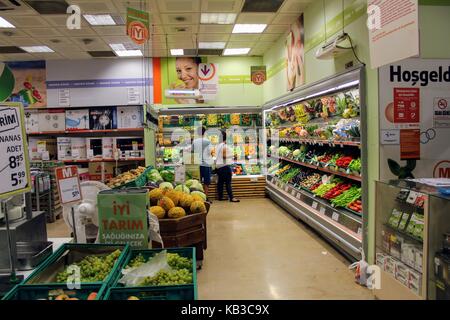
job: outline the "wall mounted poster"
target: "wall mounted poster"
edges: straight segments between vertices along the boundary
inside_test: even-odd
[[[5,101],[16,102],[21,102],[25,108],[42,107],[47,107],[46,74],[46,61],[26,61],[24,62],[8,62],[7,65],[14,75],[15,83],[13,91],[9,98]]]
[[[290,91],[299,86],[303,85],[305,80],[304,71],[304,19],[303,14],[291,25],[289,34],[286,41],[287,67],[287,81],[288,85],[287,90]]]
[[[420,59],[413,58],[379,68],[380,138],[381,142],[380,151],[380,178],[385,179],[394,178],[399,172],[392,173],[393,168],[402,169],[403,173],[411,171],[412,175],[417,178],[450,178],[450,145],[448,141],[450,134],[449,118],[450,114],[450,95],[448,89],[450,85],[450,60]],[[402,161],[409,159],[409,162]]]

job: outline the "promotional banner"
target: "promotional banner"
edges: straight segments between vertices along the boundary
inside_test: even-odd
[[[368,0],[368,10],[369,17],[368,21],[369,31],[369,41],[371,66],[373,69],[407,58],[419,55],[419,38],[418,15],[418,0]]]
[[[251,80],[254,84],[258,85],[262,85],[267,79],[267,75],[266,66],[251,66]]]
[[[417,178],[433,177],[438,178],[450,178],[450,146],[449,142],[450,132],[449,118],[450,114],[450,60],[420,59],[409,59],[396,63],[379,68],[380,137],[380,175],[382,179],[386,179],[401,175],[412,175]]]
[[[46,61],[26,61],[24,62],[8,62],[7,65],[13,74],[14,80],[14,89],[6,101],[15,102],[20,102],[25,108],[40,107],[47,107],[46,76]],[[2,94],[1,92],[5,89],[0,89],[0,97]],[[12,80],[6,75],[8,78],[7,82]]]
[[[149,24],[150,26],[150,17],[148,12],[128,7],[127,10],[127,34],[136,44],[141,45],[146,41],[150,39]]]
[[[290,28],[290,32],[287,38],[286,43],[287,65],[287,81],[288,85],[287,90],[290,91],[299,86],[303,85],[305,80],[304,69],[304,18],[302,14]]]
[[[219,83],[218,65],[213,63],[201,63],[198,70],[199,86],[199,90],[203,100],[207,101],[211,101],[216,99],[218,91]]]

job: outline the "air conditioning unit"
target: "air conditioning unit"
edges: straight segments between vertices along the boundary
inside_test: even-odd
[[[338,56],[346,52],[352,48],[350,47],[343,47],[339,45],[349,38],[348,34],[344,33],[339,35],[330,41],[328,42],[316,51],[315,56],[318,59],[324,60],[329,59],[333,59]]]

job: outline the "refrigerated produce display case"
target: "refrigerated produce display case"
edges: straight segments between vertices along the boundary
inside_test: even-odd
[[[228,130],[227,142],[233,148],[233,162],[232,166],[233,172],[233,190],[237,198],[254,197],[265,197],[265,178],[263,174],[262,159],[261,155],[263,149],[261,136],[262,122],[261,107],[198,107],[184,106],[182,107],[163,107],[157,110],[158,122],[158,130],[156,142],[156,167],[175,167],[185,166],[188,176],[195,176],[194,172],[198,171],[198,164],[195,166],[194,158],[189,156],[191,164],[186,163],[186,157],[185,150],[189,150],[193,140],[195,139],[194,130],[195,123],[205,126],[208,131],[206,135],[213,145],[211,152],[212,157],[216,157],[215,148],[221,141],[220,130]],[[212,199],[216,198],[217,187],[214,178],[209,191],[209,197]]]
[[[362,249],[367,253],[366,244],[363,240],[366,233],[367,194],[365,137],[364,72],[364,68],[356,68],[327,79],[296,90],[263,106],[263,121],[266,134],[264,143],[267,147],[264,164],[267,176],[266,188],[270,197],[294,216],[310,225],[320,233],[352,260],[360,259]]]
[[[379,289],[373,291],[379,299],[414,299],[418,300],[431,299],[444,299],[450,290],[449,263],[450,252],[445,244],[450,227],[450,220],[448,216],[450,209],[450,197],[440,194],[437,188],[411,180],[376,181],[376,224],[375,243],[376,263],[380,268],[381,280]]]

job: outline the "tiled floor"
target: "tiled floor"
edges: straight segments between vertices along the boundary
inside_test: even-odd
[[[370,291],[354,283],[353,271],[348,270],[349,262],[345,259],[309,228],[296,220],[268,199],[255,199],[253,200],[244,200],[240,203],[214,202],[208,215],[208,248],[205,252],[203,267],[198,273],[199,299],[235,299],[239,300],[258,299],[374,299]],[[70,233],[62,219],[48,226],[48,237],[66,237]]]

